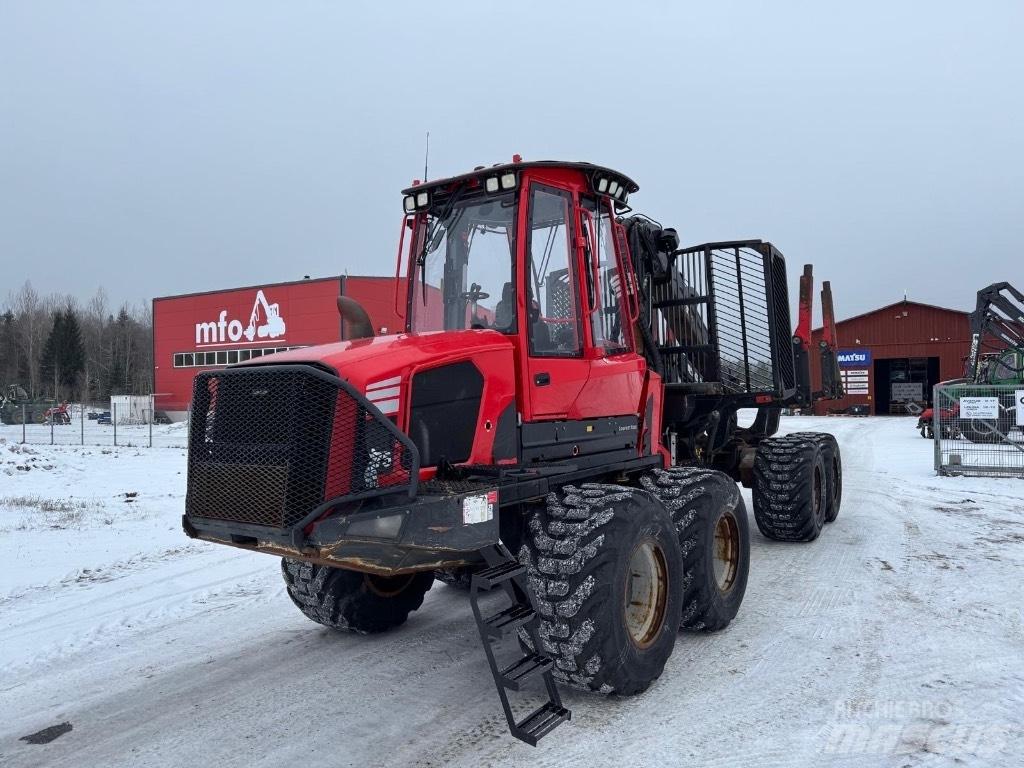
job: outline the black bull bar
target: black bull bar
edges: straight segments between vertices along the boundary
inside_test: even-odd
[[[190,537],[331,565],[387,575],[459,565],[476,560],[474,553],[498,540],[498,491],[492,486],[469,483],[419,483],[420,455],[412,440],[348,382],[317,366],[264,364],[201,373],[195,378],[189,429],[187,496],[183,527]]]

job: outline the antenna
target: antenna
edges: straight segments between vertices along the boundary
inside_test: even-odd
[[[425,160],[424,158],[424,172],[423,177],[425,183],[428,179],[428,171],[429,149],[429,130],[426,133]]]

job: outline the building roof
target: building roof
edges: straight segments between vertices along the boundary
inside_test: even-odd
[[[910,300],[899,300],[899,301],[846,318],[836,321],[837,327],[843,324],[871,315],[875,314],[898,307],[917,306],[949,313],[963,315],[969,315],[968,311],[955,309],[927,303]],[[823,330],[823,326],[814,327],[815,332]]]

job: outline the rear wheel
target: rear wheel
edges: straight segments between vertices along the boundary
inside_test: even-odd
[[[421,606],[425,594],[433,583],[433,573],[417,573],[393,577],[383,577],[286,558],[282,558],[282,571],[288,594],[293,602],[309,619],[333,629],[351,631],[363,634],[382,632],[404,623],[410,613]]]
[[[670,513],[676,528],[684,561],[684,595],[680,629],[713,631],[725,628],[736,615],[744,596],[749,571],[750,551],[749,525],[746,508],[735,482],[722,472],[699,467],[675,467],[667,470],[657,470],[641,477],[641,485],[658,498]]]
[[[537,509],[530,518],[528,534],[518,557],[528,566],[529,582],[541,620],[540,633],[543,650],[555,660],[555,678],[577,688],[609,694],[632,695],[642,692],[660,675],[674,646],[682,605],[683,572],[679,544],[670,515],[660,503],[644,491],[614,485],[586,484],[549,495],[546,507]],[[529,636],[521,631],[520,640],[530,648]]]
[[[843,477],[841,452],[836,438],[831,433],[806,432],[792,433],[792,436],[803,437],[815,440],[820,444],[826,469],[827,490],[826,497],[826,510],[824,519],[826,523],[833,522],[838,516],[841,506]],[[929,423],[929,436],[931,427]]]
[[[755,520],[761,533],[768,538],[784,541],[811,541],[817,538],[826,520],[829,498],[829,486],[822,435],[803,433],[765,439],[758,445],[754,465],[753,499]]]

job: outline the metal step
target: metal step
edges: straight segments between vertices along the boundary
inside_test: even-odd
[[[520,565],[504,545],[499,543],[480,550],[480,554],[489,567],[473,575],[470,593],[470,603],[495,685],[511,735],[535,746],[537,741],[570,717],[570,711],[563,706],[553,674],[554,661],[540,652],[522,654],[520,650],[514,663],[503,668],[498,667],[495,646],[511,642],[518,643],[517,630],[526,634],[537,651],[542,648],[539,633],[540,622],[527,580],[527,569]],[[509,691],[519,692],[528,682],[540,683],[549,700],[519,723],[509,700]],[[481,594],[499,586],[509,601],[503,609],[485,618],[481,611]]]
[[[571,720],[571,713],[568,709],[552,702],[547,702],[522,721],[516,724],[515,728],[518,733],[513,732],[517,737],[533,746],[542,738],[563,722]]]
[[[484,623],[489,633],[494,637],[501,637],[505,631],[517,628],[531,621],[537,615],[531,607],[517,603],[485,619]]]
[[[489,590],[500,584],[517,578],[526,574],[526,568],[513,559],[477,572],[472,577],[473,582],[478,588]]]
[[[553,668],[553,660],[547,656],[535,653],[531,653],[501,671],[501,677],[503,685],[510,690],[517,691],[521,690],[522,684],[535,675],[546,673]]]

